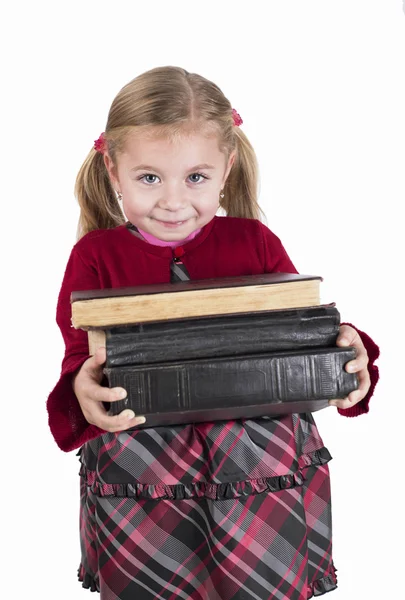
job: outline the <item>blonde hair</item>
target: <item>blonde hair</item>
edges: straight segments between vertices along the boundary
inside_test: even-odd
[[[115,168],[117,164],[117,156],[123,149],[127,136],[135,131],[149,132],[153,127],[153,133],[172,138],[188,133],[213,129],[218,136],[219,146],[228,159],[232,151],[236,149],[236,157],[224,187],[224,198],[220,200],[220,206],[228,216],[232,216],[259,219],[263,214],[257,202],[258,189],[258,163],[252,146],[241,128],[234,125],[231,104],[217,85],[201,76],[178,67],[168,66],[151,69],[138,76],[122,88],[111,104],[104,134],[106,146]],[[92,148],[82,166],[76,178],[75,192],[80,208],[80,214],[77,232],[77,239],[95,229],[112,228],[124,223],[125,219],[113,188],[101,153]]]

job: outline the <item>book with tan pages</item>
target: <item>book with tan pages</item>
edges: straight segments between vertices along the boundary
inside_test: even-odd
[[[72,326],[87,330],[94,328],[105,328],[115,326],[196,317],[232,314],[315,306],[320,305],[320,276],[285,273],[264,274],[201,280],[191,280],[186,282],[157,284],[141,286],[79,291],[73,291],[71,295],[72,315]]]

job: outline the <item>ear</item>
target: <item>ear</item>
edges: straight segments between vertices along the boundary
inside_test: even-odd
[[[108,172],[111,183],[114,189],[118,192],[120,192],[120,185],[118,180],[117,171],[115,166],[111,158],[106,151],[103,156],[105,166]]]
[[[236,150],[234,150],[230,155],[228,160],[224,177],[222,185],[222,187],[224,186],[230,172],[235,160],[236,156]]]

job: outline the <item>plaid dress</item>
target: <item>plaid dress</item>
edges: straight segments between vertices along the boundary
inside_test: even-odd
[[[259,418],[130,430],[104,434],[85,443],[79,451],[81,500],[80,511],[81,561],[78,574],[84,588],[100,592],[101,600],[187,600],[258,600],[279,599],[304,600],[321,595],[336,588],[336,576],[332,558],[331,505],[328,464],[331,457],[321,439],[311,414],[295,414],[275,418]],[[181,261],[172,264],[172,281],[185,279]]]
[[[271,598],[302,600],[320,595],[337,587],[331,552],[331,512],[328,462],[331,455],[323,445],[311,414],[300,414],[274,419],[267,418],[186,425],[108,433],[86,443],[80,450],[81,502],[80,527],[82,555],[79,577],[84,587],[100,591],[102,600],[192,599],[199,600],[263,600]]]

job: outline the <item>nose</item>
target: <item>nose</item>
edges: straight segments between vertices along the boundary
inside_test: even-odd
[[[185,190],[181,190],[180,186],[173,185],[169,186],[165,186],[165,190],[162,190],[162,195],[158,203],[160,208],[173,212],[178,211],[182,209],[187,205],[187,201],[185,197]]]

